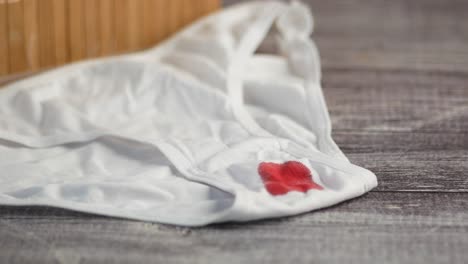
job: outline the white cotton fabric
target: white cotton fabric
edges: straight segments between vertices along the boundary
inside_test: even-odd
[[[197,226],[226,221],[243,221],[291,215],[326,207],[363,194],[377,185],[376,177],[372,172],[350,163],[332,140],[330,122],[320,85],[320,67],[316,47],[309,38],[313,25],[311,14],[301,3],[253,2],[232,7],[198,21],[169,40],[150,50],[135,54],[77,63],[9,85],[0,91],[0,205],[46,205],[99,214],[187,226]],[[260,162],[267,161],[280,163],[292,160],[299,161],[312,171],[313,180],[325,189],[274,196],[267,192],[257,171]],[[281,54],[259,55],[253,53],[266,37],[276,38]]]

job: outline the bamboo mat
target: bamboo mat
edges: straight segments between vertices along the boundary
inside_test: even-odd
[[[188,23],[219,8],[220,0],[68,0],[0,0],[0,76],[36,71],[40,69],[48,68],[84,59],[122,53],[147,48],[164,39]]]

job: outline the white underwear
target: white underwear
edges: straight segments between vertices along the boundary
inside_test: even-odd
[[[320,84],[320,67],[317,50],[310,39],[313,23],[309,10],[300,3],[252,2],[229,8],[200,20],[167,41],[150,50],[134,54],[77,63],[11,84],[0,90],[0,205],[37,205],[52,206],[105,215],[188,226],[197,226],[226,221],[243,221],[292,215],[326,207],[363,194],[378,185],[372,172],[350,163],[331,138],[331,125]],[[281,50],[280,54],[259,55],[254,53],[265,38],[273,38]]]

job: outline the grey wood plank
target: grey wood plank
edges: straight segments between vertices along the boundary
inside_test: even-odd
[[[352,132],[337,131],[334,135],[335,140],[352,162],[371,170],[378,176],[379,186],[373,191],[411,191],[468,192],[468,187],[468,152],[467,135],[462,133],[444,135],[439,133],[379,132]]]
[[[468,27],[466,27],[466,10],[468,10],[468,2],[463,0],[449,0],[445,1],[433,0],[418,1],[396,0],[392,1],[378,0],[360,0],[334,1],[306,0],[310,5],[316,19],[316,30],[314,34],[322,55],[322,62],[325,67],[339,67],[373,69],[425,70],[452,72],[468,72],[468,48],[466,44],[468,40]]]
[[[375,213],[387,215],[395,214],[428,216],[440,214],[454,214],[463,212],[468,214],[468,193],[458,192],[437,193],[433,192],[370,192],[361,197],[344,202],[330,208],[317,211],[315,212],[323,212],[327,211],[336,212],[363,213]],[[0,220],[11,220],[20,223],[31,223],[36,220],[45,223],[55,220],[73,222],[76,220],[120,221],[118,218],[106,217],[98,215],[79,212],[59,208],[39,206],[5,206],[3,204],[0,208]],[[274,221],[282,221],[280,220],[271,220]]]
[[[448,132],[462,133],[468,131],[468,74],[439,74],[430,72],[398,71],[338,69],[332,69],[324,71],[324,91],[333,121],[334,131],[345,130],[375,131],[416,132],[438,132],[442,134]]]
[[[39,207],[0,207],[0,235],[9,239],[1,239],[0,261],[20,262],[24,261],[70,263],[160,263],[226,263],[257,262],[280,263],[290,262],[307,263],[325,260],[334,263],[400,263],[404,262],[421,263],[462,263],[468,256],[464,249],[468,246],[468,193],[392,193],[369,193],[361,198],[346,202],[328,209],[289,218],[248,223],[229,223],[200,228],[185,228],[83,214],[59,209]],[[14,254],[16,248],[21,248],[21,254]]]
[[[468,185],[468,74],[441,74],[417,73],[394,71],[334,70],[325,73],[325,92],[333,123],[334,138],[338,144],[354,163],[368,168],[375,172],[379,179],[379,187],[375,190],[418,191],[468,191]]]

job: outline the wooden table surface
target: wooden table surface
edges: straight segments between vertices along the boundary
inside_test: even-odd
[[[97,216],[58,209],[39,207],[0,207],[0,263],[110,263],[250,263],[254,262],[279,263],[468,263],[468,0],[368,0],[324,1],[310,1],[316,20],[315,38],[321,52],[323,67],[323,85],[333,123],[335,140],[353,162],[374,171],[379,180],[379,186],[365,196],[326,209],[289,218],[240,224],[223,224],[200,228],[186,228]]]

